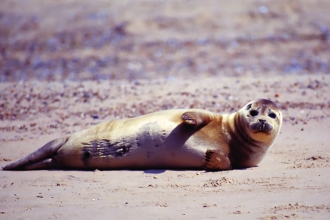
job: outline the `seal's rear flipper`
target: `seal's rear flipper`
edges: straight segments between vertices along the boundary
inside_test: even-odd
[[[193,112],[194,111],[190,112],[186,112],[182,114],[181,118],[185,124],[189,125],[195,128],[199,128],[206,125],[212,120],[212,116],[206,113],[197,112]]]
[[[222,151],[216,150],[207,150],[205,154],[204,163],[205,169],[208,170],[215,171],[224,170],[228,170],[232,169],[231,163],[227,155],[225,155]]]
[[[31,164],[26,165],[23,167],[17,169],[24,170],[39,170],[44,169],[42,170],[49,169],[66,169],[62,165],[50,158],[48,159],[38,162]]]
[[[3,170],[19,170],[34,169],[49,168],[49,165],[53,164],[55,162],[49,161],[47,162],[46,160],[51,158],[52,156],[56,155],[57,151],[67,142],[68,138],[69,137],[64,137],[66,138],[60,138],[49,142],[45,145],[34,152],[23,158],[13,163],[9,164],[4,167],[3,166]]]

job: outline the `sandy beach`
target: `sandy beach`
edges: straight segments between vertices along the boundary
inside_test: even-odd
[[[284,118],[281,132],[269,153],[257,167],[247,169],[216,172],[206,172],[202,170],[108,170],[82,171],[72,170],[0,171],[0,219],[280,219],[329,219],[330,215],[330,64],[330,17],[328,13],[330,5],[327,1],[303,1],[299,3],[282,1],[238,1],[234,3],[219,1],[208,1],[204,3],[196,1],[98,1],[94,3],[87,1],[43,1],[35,0],[27,2],[4,0],[0,9],[0,95],[0,167],[23,157],[53,139],[79,131],[104,121],[133,117],[160,110],[179,108],[199,108],[221,113],[229,113],[239,109],[251,100],[262,98],[271,99],[281,108]]]

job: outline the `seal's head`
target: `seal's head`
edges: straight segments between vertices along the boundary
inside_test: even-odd
[[[276,105],[276,104],[269,100],[265,99],[258,99],[260,100],[253,101],[247,104],[240,110],[242,118],[246,123],[245,131],[249,137],[256,141],[270,143],[274,141],[277,135],[280,130],[282,122],[282,114],[280,110]]]

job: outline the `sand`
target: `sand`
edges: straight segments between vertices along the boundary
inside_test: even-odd
[[[127,1],[98,1],[92,4],[87,1],[66,1],[46,2],[34,0],[27,3],[5,0],[0,10],[3,15],[0,20],[4,24],[1,36],[2,54],[0,62],[0,166],[4,166],[30,153],[52,139],[79,131],[104,121],[136,116],[160,110],[178,108],[199,108],[226,113],[235,111],[251,100],[264,97],[273,100],[282,110],[284,117],[282,129],[278,138],[267,156],[257,167],[247,169],[216,172],[177,170],[100,171],[54,170],[22,171],[0,171],[0,219],[244,219],[329,219],[330,215],[330,118],[329,31],[330,19],[323,12],[330,8],[326,1],[305,1],[301,4],[267,1],[235,3],[210,1],[204,4],[195,1],[180,3],[173,1],[142,1],[138,3]]]

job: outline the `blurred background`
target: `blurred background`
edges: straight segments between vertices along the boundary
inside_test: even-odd
[[[98,0],[94,1],[80,0],[65,0],[51,1],[31,0],[27,1],[15,0],[2,0],[0,8],[0,82],[39,80],[43,81],[125,79],[129,80],[158,78],[190,77],[195,75],[210,76],[238,76],[245,75],[305,73],[303,74],[330,73],[330,0],[301,1],[271,0],[249,1],[245,0],[223,1],[212,0],[202,1],[193,0],[179,1],[172,0],[162,1],[143,0],[139,1],[120,0],[116,1]]]

